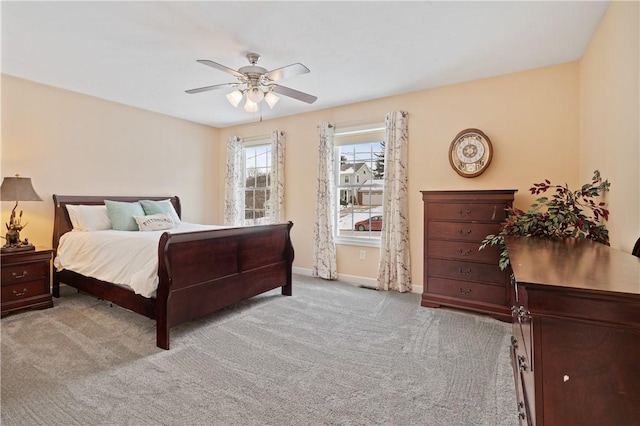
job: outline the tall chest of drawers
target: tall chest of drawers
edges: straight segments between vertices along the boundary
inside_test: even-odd
[[[424,206],[424,282],[421,305],[429,307],[447,306],[485,313],[506,321],[511,321],[509,279],[508,271],[500,271],[498,264],[501,248],[496,246],[486,248],[480,251],[479,247],[483,239],[489,234],[499,233],[501,224],[506,218],[506,208],[512,206],[516,190],[481,190],[479,191],[422,191]]]

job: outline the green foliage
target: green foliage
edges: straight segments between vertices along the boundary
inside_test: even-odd
[[[596,170],[590,183],[585,184],[578,190],[571,191],[567,185],[552,185],[549,180],[539,183],[534,183],[530,191],[534,196],[552,190],[556,192],[551,196],[543,196],[535,200],[527,212],[514,208],[507,208],[507,219],[502,225],[501,231],[496,235],[487,235],[479,248],[481,250],[488,246],[498,245],[502,247],[499,263],[501,270],[505,270],[509,263],[508,253],[504,244],[504,236],[509,235],[548,238],[587,238],[609,246],[609,238],[608,231],[603,222],[609,219],[609,210],[605,208],[605,203],[593,201],[610,189],[610,183],[606,180],[602,180],[600,173]]]

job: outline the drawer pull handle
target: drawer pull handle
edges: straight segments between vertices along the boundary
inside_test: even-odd
[[[460,287],[459,290],[460,293],[463,294],[467,295],[471,293],[472,290],[470,289],[466,289],[466,290]]]
[[[472,251],[471,249],[464,250],[460,248],[457,250],[461,255],[466,256],[470,255]]]
[[[13,278],[17,279],[21,279],[27,276],[28,272],[27,271],[23,271],[22,274],[18,275],[16,272],[12,272],[12,274]]]
[[[12,290],[12,293],[15,295],[13,296],[19,297],[25,295],[27,293],[27,289],[25,288],[23,288],[23,290],[19,292],[15,290]]]
[[[471,214],[471,210],[469,209],[465,211],[464,212],[461,208],[458,212],[460,216],[467,216]]]
[[[459,234],[465,236],[463,235],[467,235],[471,234],[472,230],[466,230],[466,231],[462,229],[459,229],[458,232]]]
[[[518,342],[516,338],[512,335],[511,338],[511,344],[512,348],[517,349],[518,347]]]
[[[460,267],[459,269],[458,267],[458,272],[461,274],[466,275],[471,273],[471,269],[467,268],[468,269],[464,269]]]

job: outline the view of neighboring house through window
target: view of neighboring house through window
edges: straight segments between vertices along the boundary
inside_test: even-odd
[[[366,244],[379,244],[380,233],[383,220],[382,213],[384,166],[384,127],[376,126],[365,129],[355,129],[336,133],[334,137],[334,144],[336,148],[336,196],[337,200],[336,213],[336,241],[345,243]]]
[[[271,153],[271,147],[269,143],[261,142],[263,143],[246,145],[243,147],[244,161],[244,169],[243,173],[244,179],[244,225],[268,224],[267,203],[270,193]]]

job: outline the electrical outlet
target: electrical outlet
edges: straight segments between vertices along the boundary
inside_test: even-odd
[[[360,250],[360,260],[365,260],[366,258],[366,251],[364,250]]]

